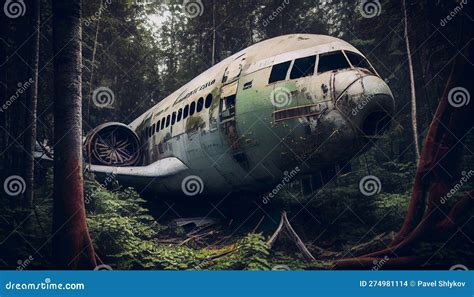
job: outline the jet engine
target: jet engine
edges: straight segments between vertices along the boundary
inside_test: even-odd
[[[119,167],[130,166],[135,166],[139,164],[141,160],[140,140],[135,132],[126,125],[118,122],[109,122],[98,126],[89,132],[85,139],[85,154],[89,162],[96,165],[115,166]]]

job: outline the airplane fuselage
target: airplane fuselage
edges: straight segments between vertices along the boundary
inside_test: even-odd
[[[121,175],[119,179],[140,189],[178,195],[183,193],[183,180],[189,176],[198,176],[203,182],[203,194],[225,194],[231,191],[267,191],[280,182],[291,172],[297,172],[298,176],[317,175],[334,166],[345,167],[346,163],[369,148],[373,138],[384,131],[394,110],[393,96],[389,88],[359,51],[348,43],[333,37],[318,35],[295,34],[275,38],[258,43],[231,56],[206,71],[160,102],[134,121],[128,126],[139,136],[141,156],[140,166],[146,166],[170,158],[176,158],[188,168],[177,173],[158,177],[134,175]]]

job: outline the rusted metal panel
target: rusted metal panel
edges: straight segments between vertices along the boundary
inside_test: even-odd
[[[299,58],[335,50],[348,50],[361,54],[353,46],[337,38],[318,35],[296,34],[274,38],[254,45],[231,56],[200,75],[166,98],[130,124],[135,131],[145,131],[151,126],[171,115],[179,113],[179,109],[211,94],[213,98],[211,106],[193,114],[162,129],[145,140],[146,163],[152,163],[159,159],[174,157],[187,165],[186,174],[197,174],[204,180],[213,181],[209,186],[210,190],[221,191],[234,188],[251,189],[273,182],[286,171],[301,165],[302,174],[318,172],[322,167],[341,163],[356,153],[361,146],[359,126],[364,119],[375,107],[374,103],[381,102],[389,114],[393,109],[393,97],[387,85],[377,76],[356,68],[329,71],[295,79],[288,79],[268,84],[272,64],[294,60]],[[180,185],[177,179],[154,183],[157,189],[180,191]],[[376,98],[367,109],[355,116],[350,112],[371,94]],[[285,104],[275,104],[275,94],[282,91],[287,98]],[[284,115],[286,111],[291,116],[281,116],[277,121],[275,115]],[[319,56],[315,66],[318,70]],[[383,86],[376,90],[377,83]]]

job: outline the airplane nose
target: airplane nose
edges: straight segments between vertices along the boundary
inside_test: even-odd
[[[392,92],[386,82],[378,76],[371,75],[362,77],[349,84],[336,100],[336,108],[343,113],[354,128],[356,133],[365,137],[372,137],[382,135],[390,126],[394,112],[395,106]]]

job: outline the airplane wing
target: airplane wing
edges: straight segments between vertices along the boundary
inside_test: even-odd
[[[95,165],[86,163],[85,166],[88,171],[100,174],[112,174],[120,176],[153,177],[151,178],[173,176],[189,169],[182,161],[175,157],[169,157],[157,161],[146,166],[135,166],[121,167],[115,166]],[[53,151],[36,141],[36,147],[34,153],[35,158],[47,161],[53,161],[54,155]]]
[[[98,165],[87,165],[87,169],[92,172],[95,173],[112,174],[120,176],[150,177],[154,178],[157,177],[165,177],[175,175],[180,173],[189,169],[182,161],[177,158],[173,157],[169,157],[157,161],[153,163],[146,166],[139,166],[121,167]]]

